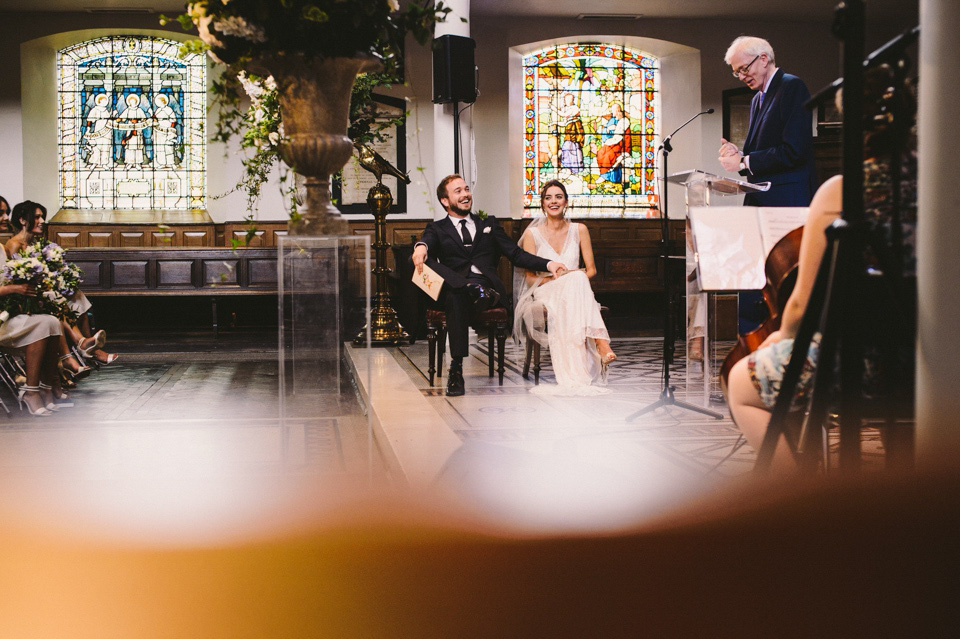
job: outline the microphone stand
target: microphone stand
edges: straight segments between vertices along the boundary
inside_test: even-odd
[[[675,259],[670,255],[667,199],[668,189],[667,181],[669,153],[673,150],[671,140],[676,133],[699,116],[713,113],[715,109],[711,108],[692,117],[664,139],[660,147],[663,153],[662,174],[663,189],[662,194],[663,205],[661,211],[661,239],[660,243],[664,277],[664,287],[667,305],[663,332],[662,369],[662,387],[659,399],[626,417],[625,421],[631,421],[660,407],[673,406],[702,414],[720,420],[724,415],[703,407],[676,399],[674,393],[675,388],[670,385],[670,367],[673,362],[675,347],[674,327],[676,322],[675,299],[673,293],[673,268],[670,262]],[[709,355],[704,352],[704,358]]]

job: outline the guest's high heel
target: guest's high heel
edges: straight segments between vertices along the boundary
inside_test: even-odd
[[[59,371],[60,380],[62,388],[71,389],[77,388],[77,383],[70,377],[66,374],[65,370],[61,367]]]
[[[51,401],[44,406],[49,411],[54,412],[58,411],[62,407],[69,407],[73,404],[56,404],[57,397],[57,393],[55,393],[53,387],[42,382],[38,385],[41,392],[41,399],[43,399],[44,391],[50,391]]]
[[[119,354],[115,353],[103,353],[103,358],[97,356],[97,353],[94,353],[93,359],[101,365],[108,365],[112,363],[118,359]]]
[[[62,355],[59,359],[61,369],[68,378],[75,380],[79,380],[88,376],[91,372],[91,368],[85,365],[81,366],[76,370],[72,370],[64,365],[65,362],[73,357],[72,354]]]
[[[28,386],[24,385],[20,389],[17,399],[21,410],[25,407],[30,415],[39,417],[52,415],[52,412],[44,407],[41,407],[35,410],[32,408],[25,398],[26,393],[31,392],[35,392],[39,394],[40,388],[37,386]]]
[[[91,337],[81,341],[77,346],[81,353],[85,357],[92,357],[95,350],[101,349],[105,345],[106,339],[105,331],[99,330]],[[86,348],[82,347],[83,342],[88,340],[93,340],[91,345]]]

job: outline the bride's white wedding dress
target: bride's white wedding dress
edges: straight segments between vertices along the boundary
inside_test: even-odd
[[[602,366],[595,339],[610,340],[600,313],[600,305],[596,301],[585,272],[579,269],[580,257],[580,223],[570,223],[562,251],[558,253],[543,236],[537,226],[531,226],[528,230],[536,242],[536,255],[550,260],[562,262],[570,272],[560,277],[530,288],[517,299],[515,332],[524,334],[525,339],[534,339],[548,347],[557,385],[541,384],[531,389],[531,393],[562,395],[595,395],[609,393],[609,389],[593,384],[606,382],[601,379]]]

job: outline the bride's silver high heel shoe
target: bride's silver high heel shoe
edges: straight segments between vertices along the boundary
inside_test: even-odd
[[[25,406],[28,412],[31,416],[48,416],[52,415],[52,412],[43,407],[41,407],[35,410],[26,402],[25,397],[26,393],[31,392],[36,392],[39,394],[40,390],[39,386],[28,386],[24,385],[20,389],[17,399],[21,409]]]
[[[605,355],[601,357],[601,379],[605,384],[608,379],[609,367],[612,363],[618,359],[615,353],[610,352]]]

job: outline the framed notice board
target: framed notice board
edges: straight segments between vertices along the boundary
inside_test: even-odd
[[[367,214],[371,212],[366,200],[369,189],[376,184],[376,176],[360,166],[357,160],[355,149],[354,154],[344,167],[339,179],[333,181],[333,196],[339,210],[345,214]],[[396,126],[383,131],[384,140],[371,142],[369,146],[402,172],[407,173],[406,164],[405,123],[401,123]],[[394,176],[383,174],[383,184],[388,187],[393,195],[394,200],[390,214],[406,213],[406,184]],[[405,114],[406,104],[403,99],[377,94],[372,94],[379,112],[392,117]]]

